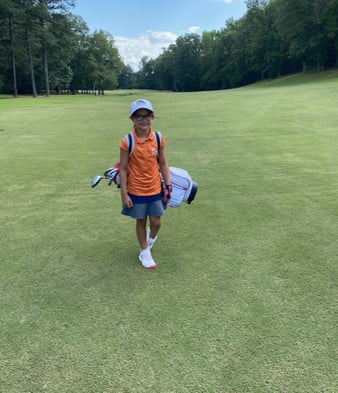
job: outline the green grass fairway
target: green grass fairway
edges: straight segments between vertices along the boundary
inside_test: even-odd
[[[176,93],[145,91],[114,91],[100,97],[78,95],[44,98],[0,98],[0,265],[0,393],[333,393],[338,391],[338,312],[337,269],[338,247],[338,71],[320,74],[298,75],[233,90],[195,93]],[[128,114],[130,102],[139,97],[151,99],[158,115],[154,125],[166,136],[169,164],[187,169],[200,187],[194,203],[176,209],[168,208],[153,255],[159,267],[153,271],[143,270],[138,261],[138,248],[133,220],[120,214],[119,190],[102,182],[94,190],[90,186],[93,177],[118,161],[120,138],[132,128]]]

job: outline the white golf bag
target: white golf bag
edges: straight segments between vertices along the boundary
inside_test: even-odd
[[[194,182],[189,174],[186,170],[180,168],[174,167],[169,167],[170,177],[170,181],[172,185],[172,192],[170,200],[168,206],[175,208],[180,206],[184,202],[190,204],[194,199],[198,190],[198,183]],[[113,168],[108,168],[104,173],[104,177],[96,176],[93,180],[92,187],[95,187],[98,183],[99,179],[102,178],[109,180],[109,185],[115,183],[118,188],[120,184],[119,169],[120,166],[118,162]],[[94,181],[96,177],[98,181]]]
[[[181,206],[182,202],[186,202],[189,204],[193,201],[197,192],[198,188],[198,183],[194,182],[187,171],[183,169],[175,167],[169,167],[170,175],[170,179],[172,186],[172,192],[170,200],[168,206],[175,208]]]

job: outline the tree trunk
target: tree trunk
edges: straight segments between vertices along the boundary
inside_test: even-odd
[[[13,25],[11,16],[9,16],[9,30],[10,40],[11,54],[12,64],[13,84],[13,95],[14,97],[18,97],[17,83],[16,68],[16,62],[14,48],[13,28]]]
[[[307,66],[305,61],[303,61],[303,73],[306,73],[307,71]]]
[[[28,25],[27,27],[27,23],[25,29],[26,36],[27,52],[28,50],[29,65],[31,77],[32,87],[32,91],[33,97],[37,97],[37,94],[35,81],[34,68],[32,54],[32,50],[29,38]]]
[[[48,62],[48,51],[47,46],[46,39],[44,36],[42,45],[43,51],[43,56],[44,70],[45,82],[46,96],[49,97],[50,95],[49,73]],[[41,26],[43,31],[45,32],[46,30],[46,23],[42,17],[41,20]],[[47,8],[47,3],[46,6]]]
[[[49,80],[48,63],[48,59],[47,46],[45,41],[43,44],[43,52],[44,66],[45,82],[46,92],[46,96],[50,97],[50,87]]]

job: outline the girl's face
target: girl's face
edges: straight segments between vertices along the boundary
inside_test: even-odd
[[[132,115],[131,119],[134,124],[135,128],[142,131],[147,130],[149,129],[151,125],[154,118],[154,114],[151,112],[145,109],[140,109]]]

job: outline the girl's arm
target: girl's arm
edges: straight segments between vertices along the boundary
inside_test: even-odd
[[[129,208],[133,206],[132,202],[128,194],[128,165],[129,155],[128,151],[126,151],[120,148],[120,167],[119,171],[120,181],[120,190],[122,203],[125,207]]]
[[[165,150],[163,145],[160,149],[159,154],[159,163],[160,171],[162,175],[165,185],[170,185],[170,176],[169,167],[167,162]]]

